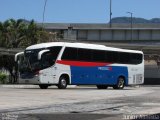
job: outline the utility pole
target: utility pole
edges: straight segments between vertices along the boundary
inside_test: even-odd
[[[44,28],[44,24],[45,16],[45,12],[46,8],[47,0],[45,0],[45,2],[43,12],[43,19],[42,24],[42,28]]]
[[[111,22],[112,16],[112,0],[110,0],[110,29],[112,26],[112,20]]]

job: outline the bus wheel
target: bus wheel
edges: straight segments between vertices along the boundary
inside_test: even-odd
[[[109,86],[103,85],[97,85],[97,89],[107,89],[108,87]]]
[[[113,86],[114,89],[123,89],[125,85],[125,79],[123,77],[119,77],[117,84],[118,85]]]
[[[67,79],[66,78],[62,76],[63,77],[60,77],[58,85],[57,85],[59,89],[66,89],[67,85]]]
[[[40,85],[38,86],[42,89],[47,89],[48,87],[48,85]]]

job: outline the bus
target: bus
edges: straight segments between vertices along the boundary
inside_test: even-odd
[[[52,85],[56,85],[60,89],[65,89],[69,85],[96,85],[98,89],[107,89],[107,87],[112,87],[115,89],[122,89],[126,86],[132,85],[143,84],[144,82],[144,56],[142,51],[122,49],[119,48],[109,47],[102,45],[82,43],[55,42],[48,43],[43,43],[30,46],[26,48],[24,52],[20,52],[15,55],[15,60],[17,64],[19,73],[19,83],[24,84],[31,84],[38,85],[42,89],[46,89]]]

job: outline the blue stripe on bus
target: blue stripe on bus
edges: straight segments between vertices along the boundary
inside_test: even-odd
[[[104,85],[102,84],[114,85],[116,84],[119,76],[124,76],[126,81],[126,85],[128,85],[128,71],[127,67],[117,66],[107,66],[91,67],[85,67],[71,66],[71,84],[76,84],[74,85],[80,84],[97,85],[99,84]]]

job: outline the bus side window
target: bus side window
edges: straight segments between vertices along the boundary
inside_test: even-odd
[[[56,46],[58,47],[53,47],[49,48],[52,55],[52,60],[54,63],[57,58],[62,47],[60,46]]]
[[[99,50],[92,50],[92,61],[97,62],[105,62],[105,51]]]
[[[134,64],[138,64],[142,63],[143,55],[141,54],[140,54],[135,53],[131,54],[131,63]]]
[[[43,54],[42,56],[42,60],[40,61],[44,64],[42,64],[42,68],[46,68],[51,66],[54,65],[60,51],[62,47],[58,46],[59,47],[52,47],[47,49],[50,49],[50,51]]]
[[[110,51],[106,51],[106,56],[105,54],[106,60],[106,62],[115,63],[119,63],[119,56],[118,52]]]
[[[119,63],[126,64],[128,64],[130,61],[130,53],[120,52],[119,53]]]
[[[83,49],[79,48],[78,51],[78,60],[80,61],[84,61],[91,62],[92,60],[92,50],[90,49]]]
[[[74,48],[66,47],[64,51],[61,59],[64,60],[69,60],[76,61],[77,59],[77,48]]]
[[[105,57],[105,62],[106,62],[112,63],[113,62],[112,57],[112,56],[111,52],[107,51],[106,50]]]

